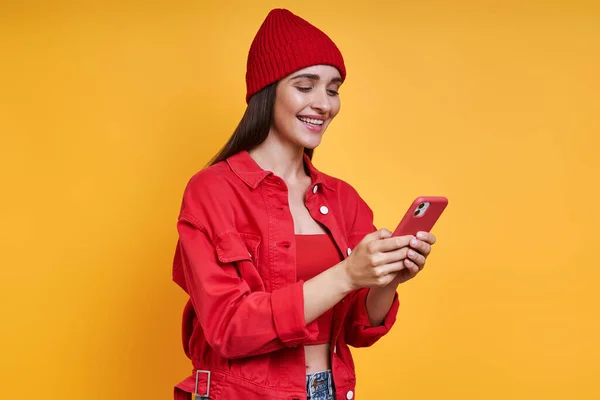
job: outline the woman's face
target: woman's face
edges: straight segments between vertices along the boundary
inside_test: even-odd
[[[340,110],[340,99],[338,93],[341,83],[341,75],[335,67],[324,65],[318,65],[302,69],[293,73],[279,81],[277,85],[274,109],[274,118],[271,129],[283,139],[305,148],[313,149],[319,145],[323,134],[332,120]]]

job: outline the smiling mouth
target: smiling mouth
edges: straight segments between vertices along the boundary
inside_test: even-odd
[[[304,117],[298,116],[297,118],[302,122],[303,122],[311,126],[317,127],[321,127],[324,123],[324,121],[322,120]]]

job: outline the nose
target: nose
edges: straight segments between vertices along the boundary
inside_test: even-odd
[[[314,93],[314,97],[312,101],[311,107],[316,110],[323,114],[327,114],[331,109],[331,98],[328,94],[326,89],[322,90],[316,90],[312,93]]]

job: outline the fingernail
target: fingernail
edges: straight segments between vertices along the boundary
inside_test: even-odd
[[[423,232],[419,232],[418,231],[417,236],[420,239],[424,239],[425,237],[425,233]]]
[[[412,238],[414,239],[411,239],[411,245],[416,246],[418,245],[418,242],[416,238]]]

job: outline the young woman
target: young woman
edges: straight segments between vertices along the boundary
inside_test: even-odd
[[[340,109],[339,88],[347,75],[342,55],[329,37],[308,22],[284,9],[274,9],[267,15],[250,48],[246,73],[248,107],[236,131],[210,165],[192,177],[185,190],[178,225],[179,239],[173,267],[173,279],[191,296],[183,314],[183,341],[186,354],[193,362],[193,374],[175,387],[175,399],[189,399],[192,392],[195,399],[307,399],[322,400],[355,398],[355,370],[349,346],[369,347],[389,331],[395,321],[399,304],[396,291],[398,285],[415,276],[423,267],[435,238],[429,233],[420,233],[415,237],[392,237],[389,231],[374,228],[372,210],[348,183],[320,172],[311,162],[313,150],[320,144],[323,134]]]

